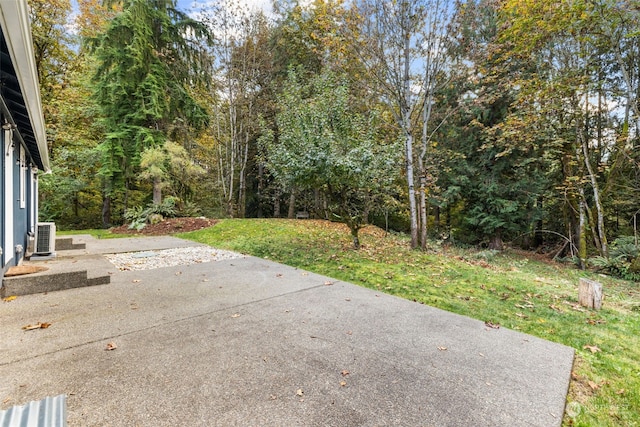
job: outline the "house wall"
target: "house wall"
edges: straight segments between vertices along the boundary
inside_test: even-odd
[[[18,265],[24,257],[27,246],[28,220],[28,212],[26,208],[26,154],[24,148],[16,143],[13,150],[13,155],[14,161],[12,166],[14,177],[13,175],[14,193],[13,199],[14,205],[14,221],[13,225],[14,229],[14,243],[15,265]]]
[[[10,266],[18,265],[24,258],[29,242],[29,235],[35,231],[37,200],[37,184],[35,174],[28,162],[28,155],[26,151],[18,142],[13,131],[9,130],[0,131],[3,150],[2,161],[2,172],[0,176],[0,188],[2,192],[0,203],[2,210],[0,233],[0,240],[2,244],[2,273]]]
[[[5,132],[0,129],[0,201],[0,246],[2,249],[2,254],[0,254],[0,278],[4,276],[5,264],[4,250],[5,244],[5,225],[4,227],[6,212],[4,205],[5,199],[4,194],[5,176],[4,172],[5,158]]]
[[[14,187],[13,183],[14,173],[14,152],[12,139],[13,133],[11,130],[3,130],[3,154],[2,158],[3,164],[3,175],[4,181],[1,189],[4,203],[3,210],[3,266],[5,270],[10,265],[15,265],[14,258],[14,209],[15,205],[14,198]]]

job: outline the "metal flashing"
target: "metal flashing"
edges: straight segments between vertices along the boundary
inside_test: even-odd
[[[0,411],[0,427],[67,427],[66,414],[66,394],[53,397],[47,397],[39,401],[32,401],[25,405],[12,407],[4,411]]]

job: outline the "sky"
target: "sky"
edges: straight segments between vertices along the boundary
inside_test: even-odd
[[[262,9],[268,15],[272,10],[271,4],[271,0],[237,0],[241,3],[247,5],[251,9]],[[207,3],[222,3],[221,0],[178,0],[177,3],[178,9],[188,12],[191,7],[195,4],[205,5]]]
[[[267,15],[271,13],[272,9],[271,0],[237,0],[242,4],[249,6],[249,9],[262,9]],[[177,0],[178,9],[187,12],[195,5],[199,4],[201,5],[205,5],[208,3],[221,3],[225,0]],[[76,0],[71,0],[72,7],[74,11],[77,11],[78,9]],[[226,0],[231,2],[232,0]]]

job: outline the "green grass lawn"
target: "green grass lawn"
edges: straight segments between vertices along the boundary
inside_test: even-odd
[[[353,251],[349,233],[344,226],[324,221],[300,220],[223,220],[213,227],[179,236],[214,246],[269,259],[472,317],[570,346],[577,350],[564,425],[581,426],[640,426],[640,285],[586,272],[531,257],[524,253],[462,250],[435,246],[429,252],[411,251],[407,239],[403,236],[385,233],[371,226],[361,232],[362,250]],[[603,282],[605,297],[602,311],[585,310],[577,304],[577,289],[580,276]]]

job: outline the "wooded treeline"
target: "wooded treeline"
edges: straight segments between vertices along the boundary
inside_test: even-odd
[[[273,16],[245,9],[232,0],[220,0],[198,10],[178,11],[175,0],[80,0],[75,16],[68,0],[31,0],[34,39],[54,173],[41,178],[41,219],[52,219],[64,227],[94,227],[122,223],[126,213],[170,201],[167,210],[218,217],[294,217],[297,210],[347,223],[357,239],[357,229],[370,222],[411,233],[413,247],[425,246],[430,237],[501,249],[504,243],[551,252],[584,265],[591,256],[606,267],[616,258],[628,269],[637,255],[637,221],[640,187],[640,0],[527,1],[519,0],[429,0],[275,1]]]

